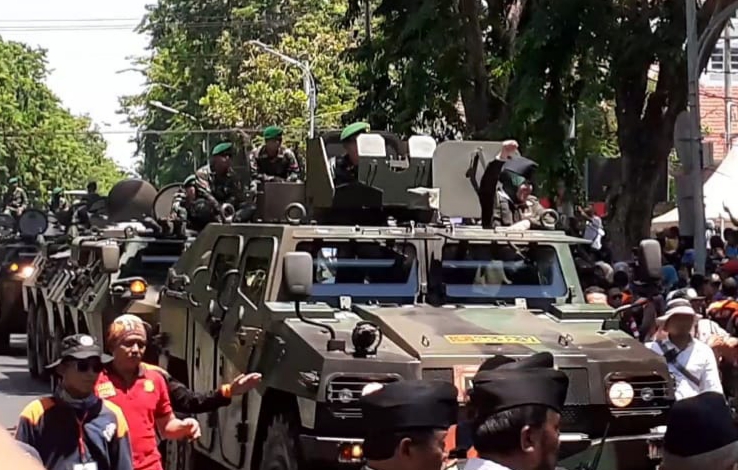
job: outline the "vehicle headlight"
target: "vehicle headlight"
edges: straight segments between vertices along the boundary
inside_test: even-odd
[[[377,391],[383,388],[382,384],[375,382],[373,382],[368,384],[363,387],[361,395],[364,396]]]
[[[634,396],[634,388],[627,382],[623,381],[619,381],[612,384],[608,390],[608,394],[610,401],[615,407],[622,408],[626,407],[632,403]]]
[[[33,266],[28,265],[23,267],[20,271],[20,275],[25,279],[27,279],[32,276],[35,270]]]

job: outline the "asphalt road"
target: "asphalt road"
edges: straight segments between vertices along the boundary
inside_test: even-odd
[[[0,424],[7,429],[15,427],[20,413],[27,403],[38,397],[49,393],[49,384],[31,378],[27,368],[27,362],[25,354],[25,335],[12,335],[11,340],[11,345],[13,349],[11,355],[0,355]]]

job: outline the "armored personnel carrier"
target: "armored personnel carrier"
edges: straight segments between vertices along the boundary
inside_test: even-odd
[[[458,386],[462,403],[470,380],[483,359],[498,353],[520,358],[543,350],[553,352],[557,367],[569,375],[571,382],[563,415],[561,460],[569,468],[591,459],[598,449],[604,450],[599,468],[651,469],[647,440],[661,436],[651,429],[663,424],[675,394],[665,362],[619,329],[611,308],[585,303],[570,248],[584,241],[559,232],[494,230],[451,222],[437,213],[465,219],[479,218],[481,199],[468,179],[482,180],[487,162],[502,148],[499,142],[447,142],[437,146],[426,138],[411,139],[390,159],[382,136],[367,134],[359,137],[359,182],[335,188],[330,177],[328,159],[341,153],[322,137],[308,143],[307,184],[275,183],[261,192],[261,223],[208,225],[173,266],[161,296],[161,329],[166,338],[160,365],[195,391],[206,392],[246,371],[262,372],[262,386],[210,416],[199,416],[204,434],[193,448],[228,468],[296,469],[316,465],[356,466],[362,460],[362,419],[356,403],[367,385],[406,379],[445,380]],[[191,468],[192,456],[184,447],[172,444],[166,460],[169,467]],[[650,266],[644,256],[646,271],[656,276],[660,266]],[[349,218],[374,221],[372,226],[351,223]],[[271,201],[279,185],[288,189]]]
[[[36,351],[36,362],[28,365],[33,376],[44,372],[44,366],[59,356],[61,340],[66,335],[80,333],[92,334],[102,342],[108,325],[117,316],[124,313],[136,314],[153,326],[155,334],[158,327],[159,309],[158,296],[169,269],[185,249],[189,239],[183,226],[162,221],[169,215],[172,197],[179,185],[171,185],[158,192],[151,184],[141,180],[123,180],[113,187],[107,198],[100,199],[89,210],[90,228],[67,236],[73,240],[68,244],[42,240],[40,253],[33,262],[34,269],[24,282],[24,306],[28,316],[29,347]],[[149,360],[154,363],[159,354],[153,349]]]
[[[33,261],[37,254],[36,237],[40,234],[45,233],[48,228],[48,221],[44,212],[34,209],[28,209],[16,220],[13,216],[0,214],[0,350],[5,350],[9,348],[10,335],[14,333],[24,333],[26,329],[26,321],[22,301],[22,282],[33,273]]]

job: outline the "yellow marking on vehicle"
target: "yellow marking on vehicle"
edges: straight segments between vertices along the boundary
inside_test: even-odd
[[[452,344],[522,344],[526,345],[541,344],[540,340],[536,336],[520,335],[444,335],[445,339]]]

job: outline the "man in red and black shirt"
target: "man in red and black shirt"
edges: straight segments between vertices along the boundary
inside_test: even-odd
[[[144,324],[138,317],[131,315],[120,316],[111,324],[108,335],[108,347],[113,355],[113,361],[100,375],[95,388],[96,394],[118,405],[125,415],[130,431],[134,470],[162,470],[161,456],[158,450],[156,429],[166,439],[196,439],[200,437],[200,429],[198,421],[192,418],[177,419],[173,413],[166,380],[160,372],[142,362],[143,355],[145,351],[147,336]]]

